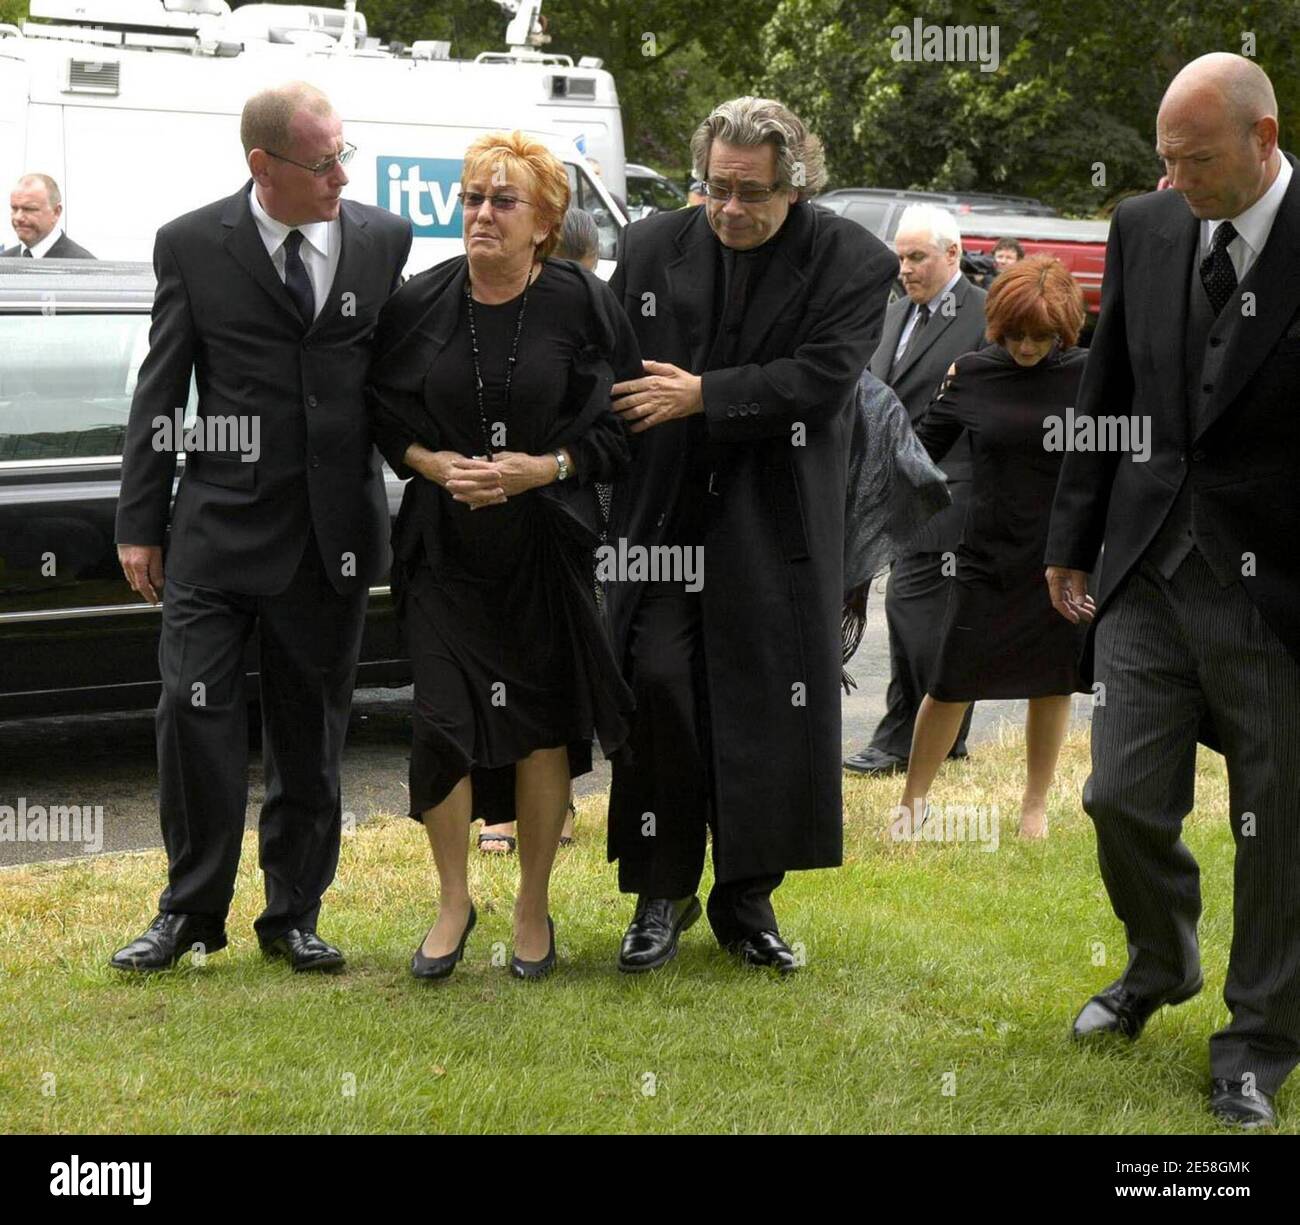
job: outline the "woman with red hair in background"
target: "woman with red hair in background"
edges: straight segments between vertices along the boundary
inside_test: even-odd
[[[1046,799],[1069,720],[1072,693],[1083,688],[1077,666],[1092,602],[1087,597],[1076,626],[1055,613],[1043,573],[1051,505],[1064,453],[1047,445],[1061,435],[1068,407],[1075,403],[1087,352],[1075,346],[1084,318],[1082,294],[1063,264],[1049,256],[1036,256],[1018,262],[995,278],[986,302],[988,347],[962,356],[949,368],[947,380],[916,426],[916,434],[934,460],[941,459],[965,429],[970,433],[973,455],[972,489],[936,671],[918,712],[902,803],[913,821],[923,820],[927,793],[952,744],[970,701],[1027,698],[1027,780],[1021,806],[1020,835],[1036,839],[1046,835]]]

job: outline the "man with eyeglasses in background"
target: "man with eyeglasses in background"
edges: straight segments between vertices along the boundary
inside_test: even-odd
[[[368,591],[388,567],[389,518],[381,466],[372,442],[362,395],[377,312],[397,286],[413,240],[410,223],[381,209],[341,199],[353,148],[342,140],[342,123],[323,92],[295,81],[254,95],[242,109],[241,137],[252,178],[235,194],[171,221],[158,231],[154,255],[157,283],[148,355],[141,366],[128,425],[116,529],[120,563],[131,587],[151,603],[163,602],[159,660],[162,688],[156,719],[162,824],[169,878],[150,928],[111,959],[115,967],[133,972],[166,968],[192,949],[223,949],[242,841],[248,786],[244,654],[254,633],[259,647],[265,796],[259,819],[260,862],[265,876],[266,906],[254,926],[265,954],[285,958],[295,971],[340,969],[344,955],[315,932],[322,897],[336,870],[341,829],[340,765]],[[197,384],[198,414],[174,506],[170,505],[179,439],[164,427],[187,403],[192,374]]]
[[[615,645],[638,699],[629,760],[615,761],[610,804],[610,857],[619,859],[619,889],[639,897],[618,958],[624,972],[653,970],[676,955],[679,934],[697,920],[707,829],[712,827],[715,880],[706,910],[718,943],[746,964],[790,972],[800,960],[780,934],[770,897],[788,870],[839,866],[842,854],[840,677],[844,507],[852,410],[857,382],[879,340],[888,292],[899,267],[895,255],[864,229],[808,202],[826,180],[821,144],[796,115],[774,100],[743,97],[719,105],[697,130],[690,146],[704,206],[654,215],[629,226],[612,284],[631,320],[644,358],[645,376],[613,386],[614,404],[639,442],[630,475],[615,487],[609,540],[632,556],[647,547],[694,562],[695,581],[612,582],[609,606]]]

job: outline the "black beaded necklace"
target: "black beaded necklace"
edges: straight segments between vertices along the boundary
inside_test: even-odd
[[[467,273],[465,288],[476,388],[476,397],[483,437],[485,457],[490,459],[493,455],[484,404],[483,391],[484,386],[480,362],[480,352],[475,321],[474,302],[470,280]],[[511,351],[507,359],[504,393],[503,415],[509,410],[511,387],[526,308],[529,288],[532,281],[533,264],[530,264],[517,316]]]

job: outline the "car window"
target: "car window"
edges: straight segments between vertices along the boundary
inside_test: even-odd
[[[869,200],[854,200],[849,203],[844,213],[847,218],[856,222],[877,236],[883,236],[885,220],[889,211],[889,202]]]
[[[585,173],[571,163],[566,165],[571,193],[571,205],[589,212],[596,222],[599,235],[599,258],[603,260],[615,259],[619,230],[618,223]]]
[[[631,178],[627,180],[628,203],[630,208],[649,211],[673,211],[687,204],[686,195],[666,180],[655,178]]]
[[[138,370],[148,349],[149,313],[79,314],[54,312],[48,314],[0,315],[0,462],[121,455]],[[195,400],[192,384],[187,415],[193,415]]]

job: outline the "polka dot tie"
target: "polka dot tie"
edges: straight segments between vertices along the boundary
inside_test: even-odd
[[[1229,244],[1238,234],[1230,221],[1223,221],[1215,229],[1209,254],[1199,264],[1199,274],[1216,317],[1232,296],[1238,284],[1234,267],[1227,250]]]

